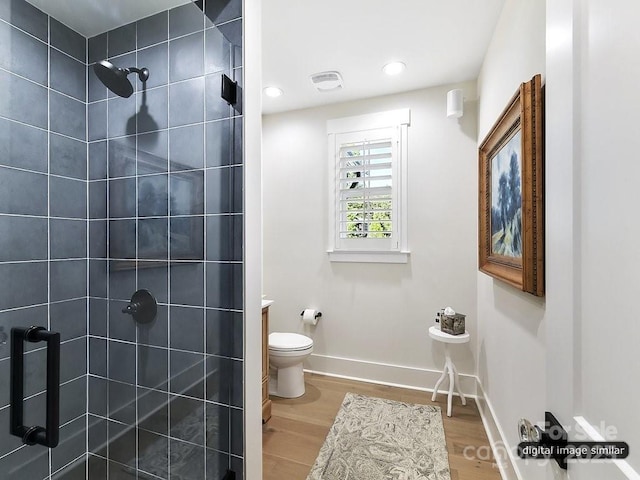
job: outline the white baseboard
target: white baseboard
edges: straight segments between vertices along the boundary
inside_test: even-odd
[[[477,395],[476,400],[480,415],[491,447],[502,478],[504,480],[523,480],[515,463],[514,452],[507,444],[503,430],[498,421],[490,401],[487,397],[482,384],[476,376],[477,384]]]
[[[403,366],[346,358],[312,354],[305,363],[305,371],[367,382],[431,392],[435,384],[442,374],[442,371]],[[464,374],[459,374],[462,392],[466,396],[475,398],[477,392],[476,388],[477,380],[475,376]],[[438,393],[449,393],[441,388]],[[444,383],[448,389],[448,379]]]
[[[428,392],[433,392],[433,388],[441,375],[442,371],[411,367],[322,355],[312,354],[305,363],[305,371],[307,372],[371,383],[413,389]],[[476,399],[481,418],[486,431],[495,458],[503,480],[523,480],[515,463],[514,454],[505,441],[504,433],[497,419],[491,404],[478,378],[473,375],[459,374],[463,395]],[[445,390],[439,389],[439,393],[448,394]]]

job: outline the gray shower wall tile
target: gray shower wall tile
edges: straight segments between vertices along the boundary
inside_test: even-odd
[[[86,418],[83,416],[70,423],[61,427],[59,432],[60,438],[58,446],[51,451],[51,458],[52,470],[57,471],[84,453],[86,445]]]
[[[208,74],[228,70],[232,67],[231,60],[231,44],[218,28],[210,28],[205,31],[205,73]]]
[[[89,237],[91,241],[89,244],[89,258],[98,259],[107,259],[107,224],[106,220],[93,220],[89,222]]]
[[[107,32],[95,36],[88,39],[88,63],[93,63],[107,58],[108,56],[107,48],[108,44],[108,36]]]
[[[87,224],[86,220],[50,219],[50,247],[51,259],[60,259],[83,258],[87,258]]]
[[[204,213],[204,191],[205,173],[201,170],[195,170],[191,171],[170,173],[170,180],[169,190],[170,200],[170,214],[174,216],[177,215],[199,215]]]
[[[98,78],[94,72],[94,64],[92,64],[87,67],[87,77],[88,87],[87,91],[88,95],[88,103],[104,100],[108,98],[108,91],[106,87]]]
[[[99,180],[107,178],[107,141],[100,141],[98,142],[89,143],[88,151],[89,171],[89,180]]]
[[[53,48],[50,48],[50,84],[51,88],[59,92],[64,93],[77,99],[84,102],[86,95],[86,67],[84,63],[73,58]]]
[[[34,215],[47,216],[47,175],[33,173],[1,167],[0,168],[0,213],[26,215]]]
[[[168,353],[166,349],[152,347],[149,346],[137,345],[137,385],[157,390],[166,390],[168,385]]]
[[[107,181],[95,181],[88,183],[89,203],[89,219],[107,219]]]
[[[102,337],[107,337],[107,299],[91,298],[89,300],[89,334]]]
[[[229,407],[208,403],[206,406],[206,447],[209,449],[213,449],[224,452],[228,452],[230,443],[229,433],[230,421],[230,416]]]
[[[0,261],[15,261],[46,260],[48,256],[47,251],[47,238],[48,233],[47,226],[47,219],[28,217],[0,215]]]
[[[137,47],[142,48],[162,42],[167,40],[168,36],[168,23],[169,11],[164,11],[149,17],[147,17],[137,22]]]
[[[243,359],[243,314],[239,312],[206,309],[206,353],[225,357]]]
[[[138,177],[138,217],[159,216],[166,216],[168,213],[168,177],[165,173],[160,175],[151,175],[142,177]]]
[[[106,339],[89,337],[89,368],[88,370],[89,374],[103,377],[107,375],[107,343]],[[93,409],[91,413],[97,413]]]
[[[66,260],[62,261],[56,261],[50,262],[50,286],[51,290],[50,295],[51,301],[58,301],[79,298],[87,295],[87,264],[86,260]]]
[[[86,112],[87,108],[85,103],[71,98],[51,90],[49,99],[50,103],[50,127],[52,131],[59,133],[84,141],[86,140]]]
[[[109,392],[108,398],[109,406],[109,411],[108,415],[110,419],[129,424],[135,423],[135,399],[136,391],[135,386],[125,383],[114,381],[110,381],[108,386]]]
[[[206,306],[212,308],[232,309],[239,310],[243,308],[242,288],[243,286],[243,269],[241,263],[221,263],[207,262],[206,267],[207,295],[207,301]]]
[[[87,332],[87,300],[84,298],[50,304],[50,318],[51,330],[55,331],[60,333],[62,342],[86,336]]]
[[[167,435],[169,422],[169,395],[165,392],[161,392],[141,387],[138,387],[138,424],[140,428],[146,430],[163,435]]]
[[[13,263],[0,264],[0,284],[4,286],[0,291],[0,310],[40,304],[46,304],[48,300],[48,273],[47,261],[43,262]]]
[[[195,2],[191,2],[185,5],[169,10],[169,37],[174,38],[203,30],[205,25],[204,16],[201,9],[196,4],[202,4],[201,0]]]
[[[137,107],[135,118],[138,133],[146,133],[168,128],[168,88],[165,86],[148,90],[143,90],[136,94]]]
[[[106,100],[101,102],[92,103],[87,106],[88,130],[88,140],[91,142],[98,140],[103,140],[107,138],[108,128],[108,104]]]
[[[205,12],[208,22],[217,25],[224,22],[241,17],[242,15],[242,0],[213,1],[210,0],[205,2]]]
[[[48,16],[44,13],[29,3],[24,0],[6,0],[0,3],[0,18],[13,25],[27,32],[45,42],[48,40]]]
[[[136,23],[134,22],[123,26],[109,32],[108,33],[108,56],[111,57],[117,56],[129,52],[136,50]]]
[[[49,453],[46,447],[38,446],[30,447],[24,446],[21,449],[0,459],[0,471],[4,472],[4,476],[3,480],[23,480],[26,478],[37,478],[41,479],[47,477],[49,470]]]
[[[128,137],[119,138],[108,141],[108,162],[107,169],[109,178],[127,177],[136,175],[136,136],[126,136]]]
[[[201,354],[172,350],[170,350],[170,377],[169,392],[177,394],[200,399],[204,399],[204,379],[205,357]]]
[[[142,175],[156,173],[163,173],[168,171],[168,131],[157,131],[155,132],[137,135],[137,174]]]
[[[47,44],[34,38],[4,22],[0,22],[0,67],[45,86],[47,86],[48,78]]]
[[[0,313],[0,330],[9,336],[12,327],[28,327],[34,325],[47,325],[48,317],[47,305],[33,306],[16,310],[5,311]],[[8,359],[10,355],[11,341],[0,345],[0,360]],[[40,345],[27,342],[25,345],[25,351],[31,351],[40,347]],[[0,409],[6,404],[0,401]],[[0,378],[8,378],[8,376],[0,376]],[[6,397],[8,398],[9,394],[7,390]]]
[[[170,232],[169,236],[170,248],[170,256],[172,260],[202,260],[204,257],[204,218],[201,216],[192,216],[188,217],[172,217],[170,220]]]
[[[60,387],[60,426],[86,414],[87,390],[87,381],[86,377],[81,377]]]
[[[107,415],[108,381],[104,378],[101,377],[89,376],[88,381],[88,393],[89,397],[88,408],[88,413],[106,417]],[[89,348],[91,354],[91,342]],[[89,420],[91,424],[91,418]]]
[[[205,178],[207,195],[205,209],[205,214],[234,213],[241,213],[243,209],[243,168],[239,166],[207,169]]]
[[[231,51],[232,68],[242,67],[242,21],[239,19],[224,24],[217,27],[228,43]]]
[[[109,341],[108,356],[108,366],[110,379],[132,385],[135,385],[136,375],[136,346],[129,343],[123,343],[116,341]],[[117,382],[112,382],[110,386],[117,385]],[[115,410],[112,406],[111,411]],[[133,396],[135,399],[135,391]]]
[[[87,182],[60,177],[51,177],[49,181],[49,189],[50,215],[53,217],[59,217],[83,219],[87,219]]]
[[[212,261],[242,261],[243,255],[243,215],[216,215],[216,216],[206,216],[207,242],[207,260]]]
[[[134,95],[128,98],[115,97],[108,100],[108,139],[130,135],[136,134],[136,122],[137,118],[136,111],[136,96]]]
[[[45,129],[47,128],[47,123],[48,93],[46,88],[12,74],[4,70],[0,70],[0,91],[4,92],[8,92],[8,94],[0,96],[0,116]]]
[[[204,352],[204,330],[205,312],[203,308],[183,307],[170,307],[170,348],[184,350],[194,352]]]
[[[199,32],[169,41],[169,78],[171,82],[176,82],[204,75],[204,32]]]
[[[204,306],[204,266],[203,262],[173,262],[170,266],[170,283],[171,287],[170,296],[170,303],[177,305],[183,305]]]
[[[86,337],[84,337],[61,344],[60,353],[61,364],[60,371],[61,384],[87,373],[87,341]]]
[[[202,122],[204,119],[204,78],[200,77],[182,82],[171,84],[169,88],[169,126],[173,127]]]
[[[166,41],[156,45],[146,48],[137,51],[137,60],[139,68],[147,68],[150,73],[149,77],[145,85],[147,89],[167,85],[168,81],[168,65],[167,61],[168,55],[168,44]]]
[[[166,260],[168,256],[168,218],[138,219],[138,258],[148,260]]]
[[[130,218],[136,216],[136,178],[121,178],[119,179],[113,179],[108,181],[109,209],[109,218]]]
[[[89,260],[89,296],[103,298],[107,297],[107,260]]]
[[[0,164],[10,166],[47,173],[47,132],[43,130],[15,122],[0,117]]]
[[[53,18],[50,18],[50,41],[52,46],[70,55],[81,62],[86,62],[86,38]]]
[[[71,138],[55,134],[50,134],[49,139],[50,163],[50,173],[63,176],[71,177],[83,180],[87,179],[87,144],[82,141],[75,140]]]
[[[170,171],[175,171],[201,169],[204,167],[204,124],[198,124],[185,127],[173,128],[169,131],[170,146],[169,157]]]

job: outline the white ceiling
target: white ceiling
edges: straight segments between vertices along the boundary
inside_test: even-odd
[[[192,0],[26,0],[30,3],[62,23],[88,38],[171,8],[188,3]]]
[[[262,12],[263,16],[263,86],[273,85],[284,89],[284,95],[275,99],[263,96],[263,113],[273,113],[388,94],[469,80],[476,78],[505,0],[341,0],[263,0]],[[316,91],[309,78],[312,73],[336,69],[343,75],[344,84],[343,90],[323,93]],[[404,62],[408,67],[403,74],[393,77],[386,76],[381,69],[386,63],[396,60]]]

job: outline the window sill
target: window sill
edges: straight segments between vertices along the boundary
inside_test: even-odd
[[[408,251],[344,251],[328,250],[329,261],[334,262],[357,263],[370,263],[403,264],[408,263],[410,252]]]

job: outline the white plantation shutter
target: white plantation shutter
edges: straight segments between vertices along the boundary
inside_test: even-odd
[[[376,138],[340,145],[337,155],[337,187],[339,222],[337,231],[340,238],[391,238],[393,233],[393,138]]]
[[[409,110],[400,110],[328,121],[330,176],[331,180],[330,195],[331,200],[329,216],[330,243],[329,252],[331,261],[407,262],[406,236],[406,145]]]

